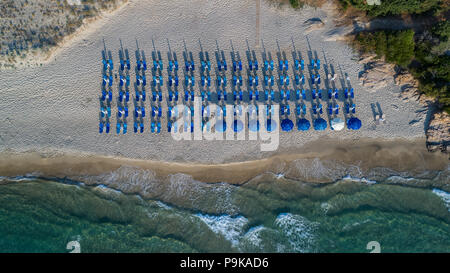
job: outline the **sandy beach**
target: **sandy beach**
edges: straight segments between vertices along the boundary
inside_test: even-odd
[[[405,173],[412,175],[421,175],[426,171],[434,171],[449,170],[446,155],[439,153],[429,153],[425,148],[423,140],[412,141],[396,140],[386,141],[374,139],[362,139],[358,141],[348,141],[319,140],[312,143],[306,148],[301,148],[262,159],[240,162],[232,162],[217,164],[166,162],[76,153],[70,154],[41,154],[37,152],[31,153],[1,153],[0,158],[0,176],[12,177],[19,176],[37,176],[86,181],[95,184],[103,181],[88,180],[97,176],[118,174],[122,171],[129,172],[121,174],[125,177],[141,173],[148,173],[150,177],[139,177],[138,180],[165,180],[172,175],[181,174],[189,176],[196,181],[212,183],[219,182],[225,182],[235,184],[243,184],[262,174],[270,174],[295,180],[322,183],[330,183],[335,182],[345,176],[351,176],[363,178],[373,175],[372,171],[379,168],[386,175],[392,175],[392,172]],[[439,183],[445,185],[449,183],[448,177]]]
[[[308,7],[293,9],[287,0],[282,8],[273,0],[130,0],[116,9],[102,9],[69,36],[63,30],[47,37],[60,37],[62,42],[50,48],[51,56],[38,56],[22,66],[0,66],[0,252],[23,253],[65,253],[76,250],[85,253],[235,253],[262,253],[261,258],[270,253],[369,253],[374,242],[382,253],[403,253],[448,252],[450,243],[450,163],[448,153],[429,151],[447,149],[449,115],[435,120],[433,110],[434,100],[425,98],[418,90],[418,84],[410,74],[396,72],[393,65],[366,55],[362,57],[348,43],[351,30],[375,28],[386,21],[371,25],[350,14],[341,15],[329,1],[319,8]],[[196,65],[194,91],[198,98],[200,92],[199,51],[208,52],[211,62],[211,79],[214,83],[219,75],[228,75],[228,105],[232,104],[232,53],[242,59],[243,92],[248,92],[247,54],[254,54],[259,61],[260,97],[263,92],[263,53],[270,54],[277,67],[280,55],[285,55],[290,65],[288,73],[293,81],[293,52],[299,52],[305,63],[304,75],[309,81],[314,69],[308,66],[313,59],[320,59],[323,96],[320,100],[311,98],[312,83],[303,84],[308,94],[303,101],[308,109],[305,118],[312,122],[317,116],[312,113],[312,104],[320,101],[328,127],[323,131],[299,131],[296,125],[291,132],[280,131],[277,149],[263,152],[262,147],[268,140],[177,140],[167,131],[168,113],[168,55],[169,51],[177,55],[180,66],[180,102],[184,101],[184,53],[192,54]],[[119,51],[122,47],[129,52],[131,67],[130,72],[128,134],[117,134],[119,94]],[[136,50],[144,53],[148,64],[144,123],[145,132],[133,133],[136,88]],[[114,61],[110,125],[109,134],[99,132],[104,50]],[[346,121],[352,115],[344,114],[344,105],[350,101],[343,94],[344,88],[354,88],[355,116],[363,122],[361,129],[335,131],[330,128],[332,116],[327,115],[327,106],[334,101],[340,106],[339,118]],[[153,51],[161,54],[164,64],[161,102],[152,102]],[[151,108],[159,104],[162,108],[161,134],[150,133]],[[59,9],[61,2],[40,0],[32,3],[27,9]],[[283,118],[297,121],[296,107],[299,103],[292,90],[289,105],[292,113],[274,120],[279,124]],[[33,19],[22,21],[22,9],[16,8],[19,24],[6,22],[19,33]],[[61,13],[51,13],[45,29],[59,29],[52,22],[71,11],[67,8]],[[228,72],[218,72],[215,56],[223,54],[228,62]],[[328,88],[340,88],[338,99],[328,99]],[[337,77],[334,83],[327,80],[327,72],[334,71]],[[105,1],[82,2],[89,5],[121,3]],[[386,122],[375,122],[375,114],[385,114]],[[283,73],[276,67],[272,73],[277,81]],[[287,102],[275,98],[274,106]],[[163,266],[180,264],[176,259]],[[250,101],[245,99],[239,103],[245,107]],[[71,20],[67,18],[61,21],[61,27]],[[18,8],[24,2],[13,0]],[[278,93],[281,83],[272,88]],[[269,269],[277,265],[271,259]],[[229,120],[227,133],[232,131]],[[228,118],[235,116],[227,110]]]
[[[52,60],[41,67],[2,71],[0,75],[0,150],[3,154],[0,175],[20,174],[15,169],[22,165],[11,154],[30,153],[29,158],[38,165],[23,166],[24,170],[34,171],[34,166],[45,172],[47,165],[51,164],[54,174],[61,155],[90,159],[82,154],[94,155],[100,158],[122,158],[111,163],[100,164],[98,159],[94,160],[96,167],[88,167],[95,172],[108,171],[131,159],[180,163],[150,163],[160,165],[164,174],[175,168],[201,179],[208,169],[207,165],[259,160],[258,164],[246,163],[239,165],[240,170],[231,174],[226,167],[218,165],[207,180],[218,181],[217,177],[222,176],[233,182],[245,181],[254,173],[273,167],[273,161],[283,154],[298,154],[305,151],[321,154],[334,154],[335,158],[356,162],[357,157],[349,159],[335,149],[361,149],[361,161],[369,165],[376,156],[388,157],[398,146],[393,143],[381,149],[384,154],[368,151],[367,140],[413,143],[422,156],[432,158],[435,167],[444,168],[448,162],[446,156],[425,153],[424,129],[427,118],[427,108],[415,102],[406,102],[399,96],[400,88],[391,81],[386,87],[373,91],[362,86],[358,78],[364,67],[358,62],[359,56],[344,41],[334,41],[342,28],[336,28],[330,11],[326,9],[305,8],[300,10],[276,7],[265,1],[261,2],[260,27],[256,26],[256,1],[245,0],[217,1],[176,1],[164,2],[148,0],[140,1],[131,0],[126,6],[94,22],[91,30],[77,32],[77,37],[59,50]],[[243,60],[248,47],[253,50],[261,63],[261,51],[270,52],[275,60],[276,52],[283,51],[292,64],[292,50],[300,51],[306,63],[310,61],[309,53],[317,55],[328,69],[334,67],[338,76],[336,87],[341,89],[341,83],[348,75],[351,85],[355,90],[356,115],[363,123],[361,130],[326,131],[281,132],[278,150],[271,152],[261,152],[260,141],[175,141],[165,127],[167,114],[162,117],[163,131],[158,135],[150,133],[148,118],[144,134],[133,134],[130,121],[130,131],[125,135],[115,133],[117,107],[113,99],[112,132],[108,134],[98,134],[99,110],[99,97],[101,89],[103,38],[107,49],[111,51],[117,69],[119,58],[120,40],[130,52],[132,67],[136,61],[134,57],[137,43],[150,59],[153,49],[162,52],[166,66],[168,47],[181,58],[185,43],[187,49],[198,62],[199,45],[213,57],[218,48],[224,52],[227,59],[231,64],[230,51],[239,52]],[[376,125],[371,105],[378,103],[387,119],[385,124]],[[320,18],[324,23],[323,27],[310,32],[304,22],[312,18]],[[45,155],[49,161],[36,158],[32,155]],[[118,92],[117,81],[113,87],[115,98]],[[203,164],[191,169],[187,165],[192,163]],[[162,104],[165,114],[168,106],[163,100]],[[399,160],[407,159],[407,152],[404,157],[397,155]],[[88,166],[92,161],[88,161],[79,164]],[[134,161],[136,165],[151,164]],[[162,74],[167,81],[167,70]],[[338,117],[345,118],[341,111]],[[340,100],[341,109],[345,104]],[[292,112],[290,118],[296,120]],[[306,106],[312,107],[309,100]],[[326,78],[322,68],[321,75]],[[311,120],[309,112],[306,117]]]

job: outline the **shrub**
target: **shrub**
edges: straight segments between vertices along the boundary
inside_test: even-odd
[[[292,7],[295,8],[299,8],[300,4],[299,5],[299,0],[289,0]]]
[[[362,32],[357,35],[356,40],[357,44],[361,51],[367,53],[372,52],[377,54],[379,58],[385,57],[387,61],[405,67],[409,64],[414,56],[414,31],[410,30],[406,30],[402,31],[379,31],[371,33],[367,32]]]
[[[447,54],[448,49],[448,43],[450,35],[450,24],[447,22],[442,22],[433,28],[432,33],[433,39],[424,39],[418,42],[415,49],[415,60],[410,69],[413,75],[420,81],[420,90],[426,94],[437,98],[444,110],[450,113],[450,55]],[[446,49],[442,51],[437,51],[436,48],[441,48],[441,47]],[[437,38],[437,42],[431,41]]]
[[[375,32],[362,32],[357,35],[355,39],[355,44],[359,50],[365,53],[376,53],[380,58],[383,57],[389,62],[394,63],[404,68],[408,68],[414,77],[419,80],[421,93],[422,92],[435,98],[444,110],[450,113],[450,55],[445,52],[436,53],[436,48],[444,48],[447,52],[449,49],[447,45],[450,35],[450,24],[447,22],[442,22],[433,28],[431,37],[426,36],[421,40],[416,43],[414,40],[414,31],[410,30],[396,31],[391,31],[383,30]]]
[[[381,4],[379,5],[368,5],[366,0],[339,0],[342,5],[344,9],[350,6],[363,11],[366,11],[368,15],[373,16],[399,15],[404,13],[415,14],[419,14],[427,12],[431,12],[435,13],[443,11],[448,10],[448,4],[441,0],[380,0]]]

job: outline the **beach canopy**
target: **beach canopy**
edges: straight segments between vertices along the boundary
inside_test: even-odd
[[[255,132],[259,131],[259,121],[255,119],[253,119],[249,121],[248,127],[250,131]]]
[[[360,129],[362,125],[361,120],[359,120],[359,119],[355,117],[351,117],[347,122],[347,127],[352,130],[358,130]]]
[[[315,130],[322,131],[320,130],[325,130],[327,127],[327,123],[324,119],[319,117],[320,118],[315,119],[313,125]]]
[[[309,120],[305,119],[306,118],[302,118],[298,120],[297,123],[298,130],[305,131],[309,130],[310,126],[311,126]]]
[[[288,119],[284,119],[283,121],[282,119],[281,126],[282,130],[288,132],[292,130],[294,126],[293,122],[291,121],[293,120]]]
[[[238,120],[235,120],[234,123],[234,132],[241,132],[243,129],[243,125],[242,121]]]
[[[226,121],[224,120],[218,120],[215,125],[215,131],[218,132],[222,132],[226,131]]]
[[[334,130],[338,131],[342,130],[345,126],[345,124],[343,120],[339,118],[335,118],[331,120],[331,129]]]

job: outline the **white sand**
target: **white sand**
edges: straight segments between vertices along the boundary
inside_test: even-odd
[[[159,135],[152,135],[149,130],[149,117],[145,118],[146,132],[137,135],[132,132],[132,117],[128,117],[129,131],[127,135],[117,135],[115,131],[117,108],[114,103],[110,135],[98,134],[99,110],[99,98],[101,87],[101,56],[104,36],[107,47],[113,54],[116,72],[118,67],[119,38],[130,52],[131,62],[135,65],[136,38],[149,61],[153,50],[152,39],[167,65],[167,39],[181,61],[184,37],[188,50],[193,52],[198,67],[199,39],[212,60],[216,49],[216,39],[226,56],[230,68],[230,39],[243,60],[247,49],[246,38],[253,49],[256,42],[256,20],[255,1],[250,0],[166,1],[142,0],[131,0],[126,7],[101,19],[95,31],[82,32],[70,45],[59,52],[54,61],[39,67],[10,71],[0,71],[0,150],[52,152],[57,151],[70,151],[168,161],[183,161],[213,163],[267,157],[273,153],[261,152],[258,141],[174,141],[166,129],[166,121],[162,120],[163,132]],[[362,120],[363,126],[359,131],[344,130],[339,132],[328,130],[321,132],[316,131],[281,133],[279,152],[288,151],[324,136],[339,139],[379,138],[388,139],[402,138],[411,139],[424,137],[425,110],[414,102],[404,103],[398,95],[401,89],[392,82],[386,87],[371,93],[359,84],[358,75],[363,68],[356,60],[358,55],[344,42],[329,41],[335,27],[332,20],[324,11],[309,8],[299,11],[290,9],[280,10],[263,1],[261,8],[261,36],[267,49],[276,61],[277,41],[292,63],[292,38],[308,64],[309,63],[307,42],[304,33],[303,21],[319,16],[326,24],[323,28],[309,33],[308,37],[312,48],[316,52],[324,65],[324,51],[328,62],[333,65],[340,76],[339,66],[349,75],[355,91],[356,115]],[[379,102],[387,118],[387,124],[375,126],[370,104]],[[114,85],[114,96],[118,92],[116,81]],[[258,61],[262,62],[261,54],[257,50]],[[145,108],[149,109],[150,103],[147,99]],[[291,119],[295,120],[294,114],[291,108]],[[194,74],[199,78],[198,69]],[[178,76],[184,75],[181,69]],[[321,76],[325,78],[322,67]],[[344,118],[341,110],[339,116]]]

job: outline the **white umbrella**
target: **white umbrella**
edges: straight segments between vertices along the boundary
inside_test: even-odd
[[[338,131],[342,130],[345,126],[345,124],[343,120],[339,118],[335,118],[331,120],[331,128],[334,130]]]

